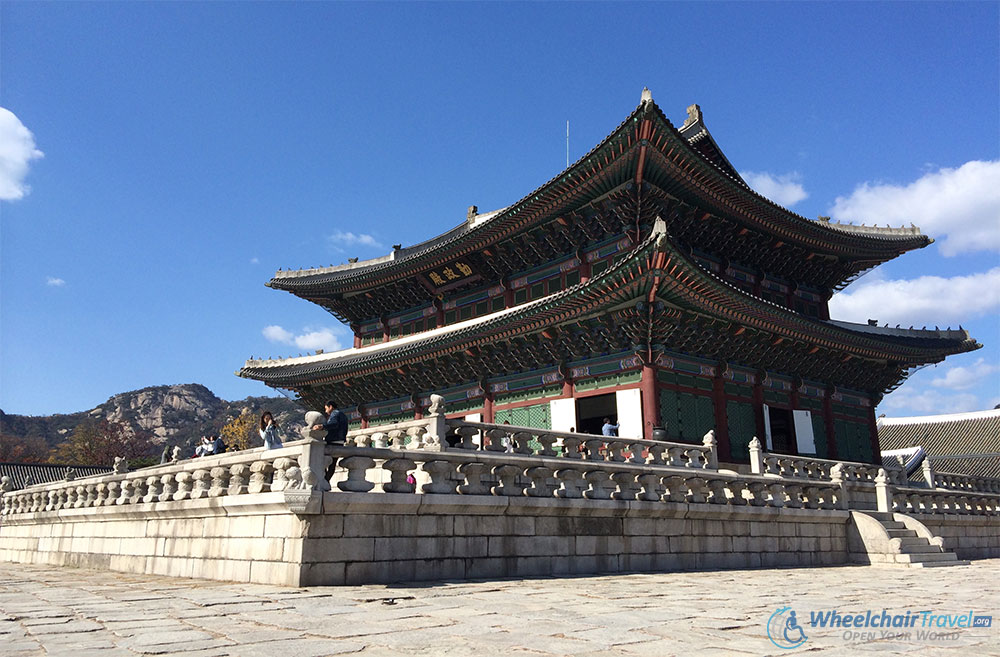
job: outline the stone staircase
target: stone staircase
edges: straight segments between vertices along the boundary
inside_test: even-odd
[[[880,554],[868,554],[872,564],[879,563],[921,568],[961,565],[968,565],[969,561],[959,560],[956,554],[946,550],[939,544],[940,540],[933,542],[925,536],[919,536],[914,529],[908,529],[904,523],[893,518],[893,514],[889,513],[865,512],[869,516],[875,518],[884,529],[889,538],[890,550]],[[892,548],[898,547],[898,552]]]

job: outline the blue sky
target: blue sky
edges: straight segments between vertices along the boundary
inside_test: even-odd
[[[271,391],[233,374],[249,356],[291,355],[350,343],[348,331],[316,306],[263,286],[276,269],[327,265],[385,254],[393,243],[417,243],[460,223],[472,203],[485,212],[514,202],[565,167],[565,121],[571,121],[570,156],[575,160],[602,139],[637,105],[644,85],[676,125],[683,121],[687,104],[700,103],[708,126],[731,161],[758,189],[804,216],[920,226],[938,242],[869,273],[833,300],[835,318],[906,325],[963,325],[986,347],[919,371],[879,409],[892,416],[979,410],[1000,403],[1000,12],[997,3],[403,3],[4,3],[0,4],[0,146],[0,318],[0,408],[11,413],[44,414],[90,409],[117,392],[153,385],[200,382],[228,400]]]

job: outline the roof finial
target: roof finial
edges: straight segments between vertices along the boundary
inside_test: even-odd
[[[699,105],[693,104],[687,107],[687,116],[683,125],[682,128],[696,123],[702,120],[702,113]]]
[[[642,91],[640,104],[644,104],[648,102],[652,102],[652,96],[650,90],[645,86]]]

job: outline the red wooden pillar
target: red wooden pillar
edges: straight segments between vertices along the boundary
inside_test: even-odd
[[[869,398],[870,404],[869,408],[870,410],[868,416],[873,463],[879,464],[881,461],[877,422],[875,414],[875,409],[876,403],[873,398]]]
[[[381,319],[380,321],[383,327],[383,342],[388,342],[390,339],[390,333],[388,323],[386,319]]]
[[[715,435],[717,443],[718,457],[720,461],[731,461],[731,449],[728,431],[728,421],[726,409],[726,401],[724,385],[726,381],[720,376],[713,378],[713,399],[715,426]]]
[[[764,400],[762,383],[758,374],[753,387],[753,401],[755,421],[756,436],[765,450],[766,448],[766,437],[764,415]]]
[[[580,278],[581,282],[587,282],[591,278],[592,274],[592,267],[591,263],[587,260],[585,254],[581,254]]]
[[[369,425],[368,420],[366,416],[366,409],[362,404],[357,407],[361,417],[361,429],[367,429]]]
[[[656,369],[652,364],[644,363],[641,371],[640,390],[643,420],[643,435],[646,440],[652,439],[652,431],[654,427],[660,426],[659,405],[656,383]]]
[[[834,460],[838,458],[838,453],[836,440],[831,397],[832,391],[827,388],[823,400],[823,406],[824,424],[827,437],[827,458]]]
[[[484,385],[484,390],[483,423],[493,423],[495,419],[493,405],[493,395],[488,384]]]

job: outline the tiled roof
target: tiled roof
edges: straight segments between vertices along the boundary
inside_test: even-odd
[[[0,477],[7,476],[11,478],[15,490],[23,488],[23,483],[26,477],[30,474],[34,484],[47,483],[64,480],[66,473],[66,468],[72,467],[75,474],[76,479],[110,473],[113,469],[109,467],[91,466],[71,466],[56,464],[0,463]]]
[[[897,449],[918,445],[924,447],[935,471],[948,472],[987,477],[1000,477],[1000,409],[945,415],[878,419],[879,443],[883,449]]]

